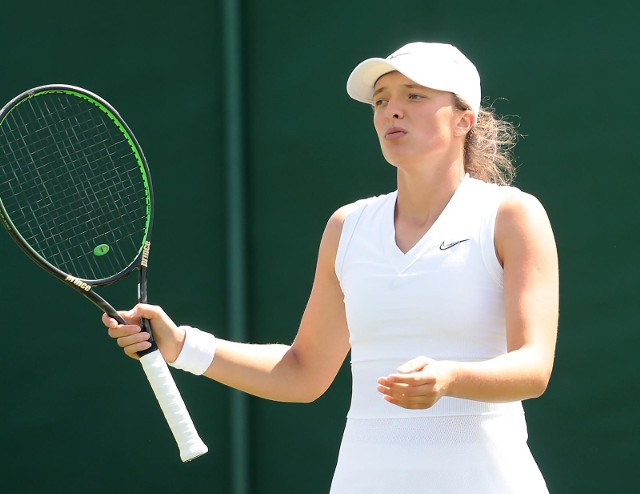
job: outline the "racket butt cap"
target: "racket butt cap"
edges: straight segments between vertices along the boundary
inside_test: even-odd
[[[183,463],[191,461],[207,453],[209,448],[200,440],[194,443],[180,448],[180,457]]]

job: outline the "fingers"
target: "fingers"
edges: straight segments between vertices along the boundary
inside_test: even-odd
[[[151,321],[158,319],[162,319],[166,317],[166,315],[161,307],[153,305],[145,304],[138,304],[130,310],[124,313],[123,312],[125,319],[130,320],[138,320],[142,318],[147,319]]]
[[[160,319],[167,316],[166,315],[161,307],[145,304],[138,304],[129,311],[119,311],[118,313],[122,319],[124,319],[127,324],[137,324],[142,317],[151,320],[156,319]],[[102,323],[108,328],[115,328],[120,324],[117,320],[107,314],[102,314]]]
[[[140,325],[118,325],[115,327],[109,327],[108,334],[111,338],[115,339],[118,346],[122,348],[125,354],[131,358],[138,359],[137,351],[138,352],[145,350],[151,347],[151,343],[148,341],[150,337],[149,333],[142,331]]]
[[[396,373],[377,379],[377,389],[386,401],[398,406],[409,409],[423,409],[432,407],[444,393],[443,381],[437,371],[438,367],[437,362],[424,356],[420,356],[407,362],[399,367]]]
[[[157,308],[151,306],[139,307],[139,305],[128,311],[117,312],[126,324],[122,324],[112,317],[107,314],[102,314],[102,321],[108,330],[107,332],[110,337],[116,340],[117,345],[122,348],[125,354],[131,358],[138,359],[137,353],[151,347],[151,343],[148,341],[150,337],[149,333],[142,331],[140,325],[140,319],[153,312],[158,312]]]
[[[435,380],[431,378],[425,379],[412,378],[406,382],[395,382],[389,377],[385,378],[383,377],[378,379],[378,383],[377,390],[382,394],[384,399],[388,402],[401,407],[411,409],[420,409],[429,408],[434,405],[441,396],[436,385]]]
[[[106,314],[102,316],[102,322],[108,329],[109,336],[117,341],[118,346],[122,347],[125,354],[132,358],[137,359],[137,353],[152,347],[149,341],[150,335],[140,328],[141,319],[148,319],[151,324],[155,341],[166,361],[174,361],[179,353],[184,339],[184,331],[180,332],[173,322],[160,307],[147,304],[138,304],[128,311],[118,313],[126,323],[121,325],[116,319]]]
[[[114,328],[118,326],[119,322],[115,319],[111,317],[107,314],[106,313],[102,315],[102,321],[104,325],[108,328]]]
[[[122,348],[125,354],[131,358],[138,359],[137,353],[147,349],[151,347],[151,343],[148,341],[150,337],[149,333],[140,331],[140,327],[134,326],[133,327],[138,330],[132,334],[121,336],[116,338],[117,345]],[[123,328],[130,328],[131,326],[123,326]]]

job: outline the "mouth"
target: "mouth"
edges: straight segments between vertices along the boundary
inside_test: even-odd
[[[407,134],[407,131],[401,128],[397,127],[392,127],[386,131],[384,135],[385,139],[390,140],[398,139],[402,137]]]

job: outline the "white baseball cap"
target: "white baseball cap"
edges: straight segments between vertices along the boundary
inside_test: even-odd
[[[407,44],[390,55],[386,59],[378,58],[370,58],[360,63],[351,73],[347,82],[347,92],[354,99],[361,102],[372,104],[375,83],[382,75],[394,71],[398,71],[418,84],[433,89],[455,93],[459,97],[469,104],[477,119],[480,107],[481,93],[480,77],[477,70],[473,63],[455,47],[449,44],[437,43],[415,42]]]

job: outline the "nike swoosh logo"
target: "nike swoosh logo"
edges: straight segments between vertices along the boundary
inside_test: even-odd
[[[443,243],[439,246],[440,250],[446,250],[454,246],[469,240],[471,239],[464,239],[454,242],[450,243],[445,245],[445,244],[444,240]]]
[[[411,53],[409,52],[401,52],[403,53],[394,54],[388,57],[389,60],[395,58],[399,56],[407,55]]]

